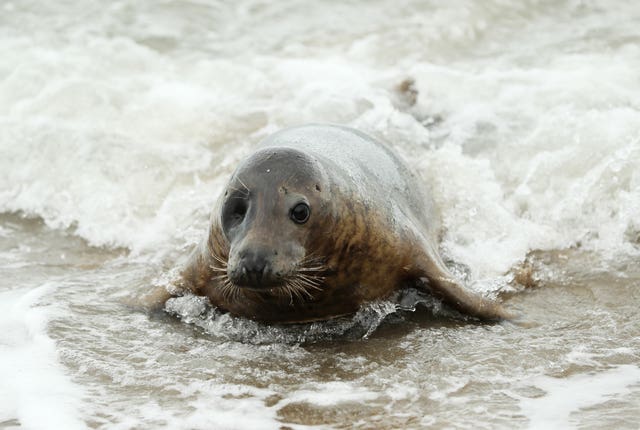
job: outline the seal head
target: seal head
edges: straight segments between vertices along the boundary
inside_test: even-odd
[[[226,268],[227,283],[238,288],[260,292],[277,289],[294,294],[308,294],[310,289],[316,288],[320,280],[317,276],[318,262],[311,258],[306,248],[312,241],[311,234],[317,226],[317,220],[327,216],[331,206],[328,194],[321,190],[328,187],[318,164],[305,154],[297,150],[284,148],[268,148],[258,152],[241,164],[232,177],[225,192],[221,213],[221,225],[223,234],[229,245],[229,256]]]

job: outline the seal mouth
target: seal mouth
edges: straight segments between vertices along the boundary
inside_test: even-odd
[[[237,287],[254,291],[264,291],[264,290],[282,286],[286,283],[286,279],[279,273],[274,273],[268,270],[266,265],[259,270],[248,270],[246,266],[239,270],[227,274],[231,280]]]
[[[253,271],[247,271],[245,267],[241,271],[242,276],[232,276],[229,269],[228,260],[212,252],[214,263],[208,267],[216,274],[212,279],[217,279],[219,289],[226,301],[238,301],[242,293],[252,293],[262,295],[266,297],[286,297],[292,305],[297,301],[302,302],[314,299],[314,293],[322,292],[325,279],[329,269],[324,263],[323,259],[309,255],[302,259],[292,272],[285,275],[280,273],[264,276],[264,273],[258,274]]]
[[[237,283],[227,276],[223,276],[223,281],[220,286],[220,291],[227,301],[238,301],[242,297],[243,293],[254,293],[266,299],[271,298],[285,299],[292,305],[297,302],[306,302],[315,298],[314,294],[323,290],[322,285],[323,285],[324,277],[317,275],[312,275],[296,272],[289,277],[271,281],[269,283],[251,284]]]
[[[291,303],[295,301],[304,301],[314,299],[314,292],[321,291],[322,280],[317,277],[311,277],[296,273],[291,276],[286,278],[280,278],[257,284],[239,284],[232,281],[231,284],[240,291],[252,292],[271,297],[283,297],[288,298]]]
[[[258,292],[262,292],[275,289],[282,288],[286,285],[286,281],[282,279],[276,280],[266,280],[257,282],[249,283],[244,282],[232,281],[235,286],[240,289],[249,291]]]

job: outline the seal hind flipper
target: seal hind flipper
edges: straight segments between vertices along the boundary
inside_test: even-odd
[[[507,311],[502,305],[495,301],[483,297],[479,294],[472,291],[462,286],[446,268],[442,262],[437,257],[425,259],[426,263],[420,266],[418,278],[420,281],[417,286],[425,289],[436,297],[463,313],[484,320],[509,320],[514,318],[514,315]]]
[[[428,276],[420,279],[422,281],[420,284],[425,286],[431,294],[441,299],[446,303],[463,313],[484,320],[509,320],[515,317],[500,304],[492,300],[488,299],[461,286],[457,281],[450,277],[442,276]]]

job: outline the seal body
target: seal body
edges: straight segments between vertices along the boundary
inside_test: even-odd
[[[363,303],[389,296],[404,285],[415,285],[428,290],[464,313],[485,319],[499,319],[509,315],[496,303],[485,299],[462,287],[447,270],[438,253],[439,217],[432,201],[417,177],[390,148],[355,129],[335,125],[307,125],[280,131],[262,141],[256,151],[238,166],[212,212],[206,237],[192,255],[182,275],[184,289],[208,297],[213,305],[232,314],[257,320],[275,322],[302,322],[326,319],[356,312]]]

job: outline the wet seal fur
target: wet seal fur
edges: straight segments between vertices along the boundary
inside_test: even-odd
[[[213,305],[234,315],[267,322],[293,323],[323,320],[354,313],[365,303],[388,297],[404,286],[414,286],[428,291],[463,313],[485,320],[497,320],[511,317],[498,303],[486,299],[462,286],[447,269],[438,253],[439,220],[433,201],[424,193],[416,175],[385,145],[354,129],[333,125],[306,125],[280,131],[263,140],[256,151],[237,167],[212,212],[206,237],[192,255],[182,275],[181,290],[208,297]]]

